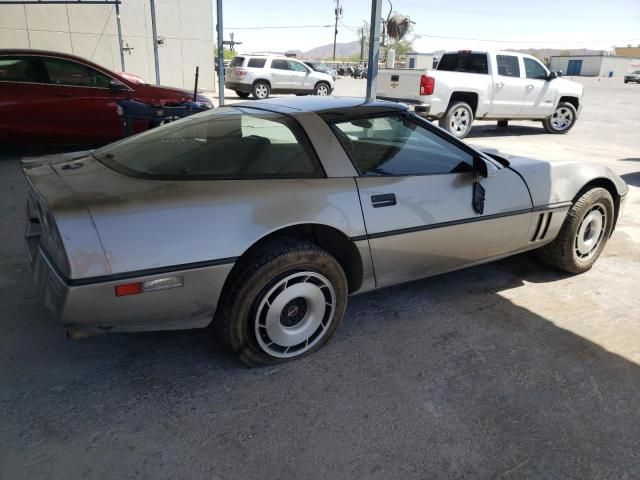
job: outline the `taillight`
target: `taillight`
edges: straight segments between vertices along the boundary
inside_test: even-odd
[[[248,72],[244,70],[236,69],[235,73],[236,75],[241,77],[247,75]]]
[[[119,297],[131,295],[135,295],[147,292],[162,290],[180,287],[184,286],[184,278],[181,276],[171,276],[138,282],[115,285],[115,295]]]
[[[420,81],[420,95],[429,95],[433,94],[434,89],[435,85],[435,78],[426,75],[422,75]]]

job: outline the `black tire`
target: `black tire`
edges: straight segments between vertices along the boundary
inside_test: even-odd
[[[556,134],[567,134],[573,127],[577,120],[577,113],[576,109],[572,104],[565,102],[558,103],[558,105],[552,115],[543,120],[544,129],[549,133]],[[568,120],[568,123],[565,125],[563,120]]]
[[[615,207],[611,194],[604,188],[595,188],[588,191],[577,200],[570,209],[557,237],[552,242],[537,250],[538,257],[547,264],[570,273],[583,273],[590,269],[600,255],[612,231],[615,212]],[[582,230],[585,220],[593,211],[599,215],[604,214],[602,228]],[[592,248],[588,253],[580,252],[580,236],[584,242],[590,233],[598,234],[597,238]]]
[[[233,275],[225,291],[216,320],[216,326],[220,336],[245,365],[252,367],[276,364],[299,358],[315,351],[327,342],[341,321],[346,308],[348,287],[344,272],[336,259],[326,251],[306,240],[288,237],[281,237],[272,241],[249,256]],[[271,337],[267,324],[272,326],[276,334],[287,333],[287,328],[299,327],[307,341],[302,340],[302,344],[289,345],[290,351],[284,352],[285,344]],[[312,294],[305,298],[299,297],[287,301],[287,295],[296,296],[294,288],[301,288],[305,292],[311,290]],[[295,315],[302,316],[291,325],[285,325],[292,315],[284,315],[295,307]],[[324,295],[319,302],[314,300],[318,295],[313,286]],[[273,318],[273,314],[279,317],[278,321],[268,323],[266,319]],[[321,323],[315,326],[314,320],[319,318]],[[325,307],[331,301],[333,308]],[[325,310],[318,310],[320,303]],[[326,283],[331,286],[317,287]],[[300,298],[304,304],[296,303]],[[317,315],[313,316],[314,307]],[[306,332],[313,332],[309,337]]]
[[[471,129],[474,117],[473,111],[467,102],[456,102],[449,105],[444,115],[440,118],[439,123],[440,127],[460,139],[465,138]]]
[[[508,120],[499,120],[497,123],[497,127],[500,128],[507,128],[508,126]]]
[[[319,82],[315,85],[313,95],[327,96],[331,94],[331,86],[326,82]]]
[[[268,98],[270,94],[270,88],[269,83],[265,81],[259,80],[254,83],[252,87],[252,95],[254,98],[259,100]]]
[[[236,90],[235,92],[238,97],[241,98],[245,99],[248,98],[251,93],[249,92],[244,92]]]
[[[630,83],[626,80],[624,80],[624,82],[625,84]]]

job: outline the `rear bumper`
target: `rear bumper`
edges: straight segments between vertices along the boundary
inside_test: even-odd
[[[429,117],[431,109],[431,104],[422,102],[418,100],[398,98],[393,97],[377,96],[378,99],[408,104],[409,108],[414,111],[418,115],[424,117]]]
[[[39,244],[36,237],[30,237],[27,232],[26,245],[38,294],[49,312],[62,323],[72,338],[100,333],[134,331],[169,330],[206,327],[211,321],[215,313],[220,293],[233,263],[195,268],[178,269],[157,274],[114,279],[107,277],[99,281],[69,280],[64,278]],[[119,297],[115,296],[115,285],[164,278],[168,276],[182,276],[184,286]]]
[[[252,85],[250,84],[243,83],[237,82],[225,82],[225,88],[232,90],[237,91],[248,93],[250,93],[252,89]]]

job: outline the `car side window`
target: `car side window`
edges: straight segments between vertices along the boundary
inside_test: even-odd
[[[502,76],[516,77],[520,77],[520,71],[519,64],[517,56],[509,55],[497,55],[498,74]]]
[[[44,83],[38,66],[37,58],[30,56],[5,56],[0,58],[0,81],[34,83]]]
[[[293,61],[289,61],[289,65],[291,70],[301,72],[308,73],[308,68],[301,64],[301,63]]]
[[[221,180],[321,178],[325,176],[319,161],[297,122],[286,115],[245,108],[221,107],[204,114],[186,118],[132,137],[95,151],[96,158],[115,170],[129,176],[171,180],[199,180],[206,179]]]
[[[361,176],[395,176],[458,173],[473,171],[473,157],[444,138],[419,125],[404,115],[359,119],[334,123],[334,131],[356,167]]]
[[[265,58],[253,58],[249,59],[247,67],[254,68],[262,68],[265,66],[266,60]]]
[[[287,71],[291,70],[289,64],[288,60],[274,59],[271,64],[271,68],[281,70],[287,70]]]
[[[77,62],[59,58],[47,57],[43,57],[43,61],[49,77],[50,83],[58,85],[90,87],[97,88],[109,88],[109,84],[112,79],[109,76],[105,75],[90,67]]]
[[[534,79],[538,79],[545,80],[547,77],[547,72],[545,68],[537,61],[526,57],[523,58],[525,68],[526,78]]]

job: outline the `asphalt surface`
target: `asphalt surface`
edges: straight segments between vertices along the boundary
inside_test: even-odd
[[[548,136],[536,122],[517,122],[505,130],[487,122],[474,128],[468,140],[514,153],[557,159],[585,158],[606,164],[625,177],[631,189],[624,214],[601,259],[590,272],[574,277],[541,267],[532,254],[350,298],[346,317],[330,344],[304,360],[273,368],[247,369],[229,356],[208,331],[195,331],[110,335],[69,342],[35,296],[22,244],[26,185],[21,176],[18,158],[33,152],[0,152],[0,327],[0,479],[80,478],[323,479],[363,478],[372,479],[442,478],[640,479],[640,138],[640,85],[623,85],[621,80],[588,81],[582,118],[569,135]],[[336,94],[361,94],[365,81],[340,79]]]

